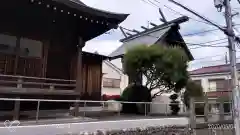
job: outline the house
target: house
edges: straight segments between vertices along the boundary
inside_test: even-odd
[[[127,18],[128,14],[124,14],[112,13],[108,11],[99,10],[88,6],[78,0],[2,0],[0,3],[0,15],[2,19],[0,23],[0,67],[1,71],[0,84],[0,91],[1,97],[9,98],[28,98],[51,99],[70,99],[101,100],[102,62],[106,57],[99,55],[83,52],[82,51],[86,41],[90,40],[104,33],[113,28],[117,28],[119,24]],[[2,109],[14,109],[15,115],[19,115],[19,111],[32,109],[36,110],[36,104],[23,103],[15,102],[14,104],[1,101],[0,105]],[[65,106],[61,103],[57,106],[42,103],[42,109],[55,109],[59,107],[69,107],[69,105]]]
[[[106,60],[103,62],[102,69],[103,73],[102,84],[102,95],[112,96],[117,95],[121,95],[121,94],[123,91],[128,85],[128,79],[127,75],[125,75],[123,71],[119,68],[113,64],[108,60]]]
[[[218,102],[216,101],[221,98],[224,99],[225,102],[231,102],[232,93],[231,90],[231,73],[230,75],[231,68],[230,70],[231,66],[228,64],[226,64],[222,65],[212,66],[200,68],[189,72],[192,79],[195,82],[199,84],[203,87],[203,90],[208,97],[208,98],[214,102]],[[236,66],[237,66],[237,70],[240,71],[240,63],[237,63]],[[211,108],[218,108],[216,105]],[[230,107],[226,107],[224,108],[228,108]]]

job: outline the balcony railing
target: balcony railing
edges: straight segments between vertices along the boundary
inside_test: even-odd
[[[70,90],[75,88],[76,86],[76,80],[72,80],[56,79],[47,78],[31,77],[24,76],[6,75],[0,74],[0,87],[7,87],[20,88],[18,89],[25,88],[38,88],[52,90],[59,89],[66,90]]]

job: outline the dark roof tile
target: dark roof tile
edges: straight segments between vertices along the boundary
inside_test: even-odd
[[[200,68],[192,71],[190,71],[190,75],[197,75],[206,74],[221,73],[230,72],[230,66],[229,64],[226,64],[222,65],[212,66]],[[240,70],[240,63],[237,63],[236,66],[237,66],[237,70]]]

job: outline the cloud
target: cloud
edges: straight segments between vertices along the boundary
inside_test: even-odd
[[[143,0],[81,0],[85,3],[90,6],[97,8],[114,12],[124,13],[128,13],[131,15],[120,25],[130,29],[134,29],[141,30],[140,26],[147,26],[149,21],[153,22],[157,24],[162,24],[159,20],[160,16],[157,8],[150,4],[143,2]],[[187,22],[181,25],[181,29],[180,31],[182,35],[190,33],[203,31],[216,28],[212,26],[195,20],[204,21],[197,17],[181,8],[171,3],[167,0],[157,0],[161,3],[154,3],[159,6],[160,6],[165,15],[168,20],[171,20],[177,17],[182,16],[170,10],[163,5],[165,5],[179,12],[192,18]],[[204,48],[190,49],[192,53],[196,60],[190,63],[190,68],[195,68],[212,65],[224,63],[225,54],[228,50],[227,48],[219,47],[202,47]],[[225,27],[225,21],[223,12],[218,12],[214,5],[213,0],[176,0],[178,1],[197,12],[211,20],[215,23]],[[88,42],[86,47],[88,50],[92,50],[101,52],[107,54],[116,49],[121,43],[117,41],[124,37],[119,30],[115,30],[110,34],[104,34]],[[217,40],[226,37],[220,30],[206,33],[192,36],[184,37],[185,42],[190,43],[202,43],[208,41]],[[231,1],[233,8],[240,5],[236,1]],[[240,21],[240,17],[235,17],[234,21],[236,25]],[[194,48],[198,46],[189,46],[189,48]],[[207,57],[206,59],[197,60],[204,57]],[[208,57],[209,56],[214,56],[221,55],[217,57]],[[227,45],[227,43],[219,45]]]

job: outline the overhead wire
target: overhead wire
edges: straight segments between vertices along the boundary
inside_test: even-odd
[[[175,12],[175,14],[179,14],[183,16],[187,16],[189,19],[199,22],[204,23],[210,25],[209,23],[195,19],[186,15],[179,12],[165,5],[163,6],[167,8],[173,12]],[[157,8],[161,8],[161,7],[150,0],[141,0],[144,2],[151,5],[156,7]],[[159,1],[155,0],[154,1],[159,3],[160,5],[160,2]]]
[[[206,46],[206,43],[209,43],[218,41],[228,39],[227,38],[216,40],[215,40],[202,43],[197,44],[195,43],[180,42],[186,44],[190,46],[197,46],[199,47],[191,48],[189,49],[195,49],[205,47],[228,47],[226,46],[215,46],[219,44],[227,43],[227,40],[226,42],[222,42],[213,44],[207,44]],[[209,30],[196,33],[192,33],[184,35],[182,36],[188,36],[197,34],[209,32],[217,30],[220,30],[218,29],[211,29],[213,30]],[[159,8],[161,7],[150,0],[141,0],[144,2],[148,4],[150,4],[158,8]],[[174,12],[182,15],[185,15],[181,13],[165,5],[163,6]],[[159,1],[155,0],[154,1],[156,2],[160,4],[162,4]],[[127,30],[133,32],[133,31],[126,28],[123,29]],[[188,18],[195,20],[195,21],[197,20],[190,17]],[[210,23],[204,22],[205,23],[209,24]],[[153,36],[151,35],[147,34],[149,35],[147,36]],[[154,38],[158,38],[160,37],[156,37]],[[240,25],[240,24],[236,24],[239,25]]]
[[[190,19],[201,23],[206,23],[204,24],[210,25],[208,22],[202,21],[194,18],[181,13],[180,12],[175,10],[168,6],[163,4],[164,5],[163,6],[172,12],[174,12],[176,14],[183,15],[181,16],[186,16]],[[157,0],[153,0],[159,4],[162,4],[162,3]],[[158,8],[161,8],[159,5]],[[149,1],[150,1],[151,0],[149,0]]]
[[[173,12],[176,14],[179,14],[180,15],[189,17],[190,19],[198,22],[204,23],[209,25],[209,23],[202,21],[198,20],[183,14],[175,10],[168,6],[164,5],[163,4],[164,7]],[[210,29],[212,30],[207,30],[199,32],[186,34],[182,36],[193,36],[199,34],[201,34],[214,31],[218,31],[220,29]],[[158,8],[162,8],[161,7],[150,0],[145,1],[147,0],[145,0],[141,0],[144,2],[148,4],[150,4]],[[159,4],[160,4],[162,3],[157,0],[153,0]],[[234,26],[240,25],[240,24],[235,24]]]
[[[221,39],[208,41],[201,43],[192,43],[184,42],[176,41],[172,41],[168,40],[168,41],[173,42],[184,44],[185,44],[189,46],[197,46],[199,47],[189,48],[190,49],[196,49],[204,47],[226,47],[228,46],[226,45],[223,46],[223,45],[220,46],[219,44],[227,43],[227,41],[217,43],[213,43],[214,42],[225,40],[227,38],[223,38]],[[148,34],[145,35],[155,38],[157,38],[158,40],[159,37]],[[133,32],[135,31],[128,29],[121,26],[122,28],[128,31]],[[206,44],[208,43],[212,43],[212,44]]]

